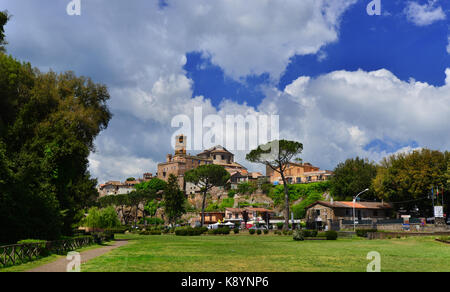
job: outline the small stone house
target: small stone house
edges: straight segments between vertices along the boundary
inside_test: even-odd
[[[306,207],[306,222],[309,228],[336,230],[340,229],[343,224],[348,224],[350,220],[353,225],[353,206],[355,211],[355,221],[360,224],[373,224],[380,220],[389,219],[392,212],[392,207],[390,204],[382,202],[357,202],[353,205],[353,202],[345,201],[318,201]]]

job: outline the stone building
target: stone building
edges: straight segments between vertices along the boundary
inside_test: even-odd
[[[347,222],[344,221],[353,221],[353,202],[349,201],[318,201],[306,207],[306,221],[309,228],[324,229],[338,229]],[[358,224],[375,223],[378,221],[389,219],[393,209],[391,204],[381,202],[355,202],[355,218]]]
[[[199,190],[192,184],[186,183],[184,180],[184,175],[186,171],[197,168],[202,165],[214,164],[223,166],[230,173],[238,171],[244,173],[248,173],[246,168],[238,163],[234,162],[234,154],[233,154],[223,147],[218,145],[202,152],[197,155],[191,155],[186,153],[186,141],[187,137],[183,135],[180,135],[175,137],[175,151],[174,155],[168,154],[165,162],[158,164],[157,177],[163,180],[168,181],[170,174],[175,175],[178,179],[179,184],[181,189],[185,190],[189,194],[193,194]]]
[[[98,188],[99,196],[101,197],[110,195],[114,195],[127,194],[134,190],[135,190],[135,185],[139,182],[135,181],[128,181],[121,183],[123,182],[117,181],[109,181],[104,184],[101,184]]]
[[[296,163],[290,162],[285,171],[285,177],[289,184],[309,183],[311,182],[326,181],[332,176],[333,172],[326,170],[320,170],[320,168],[312,165],[309,163]],[[278,172],[267,166],[266,169],[266,175],[269,179],[271,183],[276,184],[283,184],[281,176]]]

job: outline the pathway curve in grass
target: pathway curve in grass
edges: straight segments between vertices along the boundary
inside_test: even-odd
[[[81,257],[81,262],[82,264],[94,258],[102,255],[116,248],[126,245],[129,242],[126,240],[116,240],[111,244],[107,246],[90,250],[85,251],[80,253]],[[66,268],[69,261],[64,257],[52,262],[32,269],[27,272],[66,272]]]

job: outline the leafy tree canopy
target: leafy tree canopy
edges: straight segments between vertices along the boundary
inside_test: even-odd
[[[246,155],[246,159],[251,162],[262,164],[276,172],[280,173],[283,183],[285,199],[284,209],[284,217],[285,221],[284,228],[285,230],[289,228],[289,219],[290,215],[289,208],[290,208],[288,183],[285,174],[286,168],[294,161],[301,161],[300,157],[297,156],[301,154],[303,148],[303,144],[295,141],[281,140],[276,140],[259,146]]]
[[[5,50],[4,45],[8,44],[7,43],[5,40],[5,32],[4,27],[8,21],[9,19],[9,15],[7,11],[0,11],[0,52],[4,52]]]
[[[145,190],[151,192],[155,192],[153,193],[157,194],[161,191],[165,190],[166,186],[167,188],[167,184],[164,180],[157,178],[152,178],[151,180],[135,185],[135,188],[138,190]]]
[[[75,76],[72,72],[57,74],[53,72],[43,73],[26,63],[21,63],[13,58],[4,54],[0,54],[0,166],[2,166],[0,182],[0,242],[15,242],[24,238],[55,239],[61,234],[69,235],[78,222],[79,211],[88,207],[94,203],[98,194],[96,189],[97,181],[91,178],[88,169],[88,156],[94,149],[93,142],[96,136],[107,126],[111,116],[106,104],[110,96],[105,86],[96,84],[88,78]]]
[[[364,200],[372,200],[376,198],[373,188],[371,187],[372,181],[375,177],[377,173],[377,168],[375,164],[367,159],[357,157],[355,158],[348,159],[343,163],[339,163],[334,170],[334,174],[331,180],[331,193],[334,199],[339,200],[351,200],[360,192],[368,188],[370,190],[364,194]]]
[[[448,190],[449,186],[448,181],[448,171],[450,156],[448,151],[443,152],[426,149],[422,149],[407,153],[402,153],[395,155],[383,159],[378,168],[377,176],[373,181],[373,187],[378,197],[395,203],[396,208],[403,208],[413,213],[418,208],[420,212],[416,215],[428,216],[432,215],[432,205],[431,192],[432,188],[446,191],[444,198],[448,200],[449,194]]]
[[[195,184],[201,191],[203,196],[202,201],[202,212],[201,227],[204,223],[204,215],[206,204],[206,199],[208,191],[215,186],[225,186],[230,178],[230,175],[223,166],[211,164],[206,165],[202,165],[194,169],[190,170],[186,172],[184,177],[186,182],[190,182]]]

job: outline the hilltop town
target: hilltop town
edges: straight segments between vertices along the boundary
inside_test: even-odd
[[[194,169],[202,165],[222,165],[230,175],[229,182],[226,187],[214,187],[210,192],[208,203],[210,205],[209,212],[204,215],[208,218],[207,223],[212,224],[230,215],[241,213],[240,207],[246,208],[253,213],[264,213],[269,213],[281,218],[281,210],[274,205],[273,199],[268,196],[263,186],[268,185],[274,186],[282,184],[280,174],[267,167],[265,174],[249,171],[246,167],[235,161],[234,154],[221,145],[214,146],[195,155],[187,154],[186,149],[187,137],[183,135],[175,136],[175,153],[166,155],[166,161],[158,164],[155,176],[149,172],[143,174],[141,178],[122,181],[108,181],[98,186],[99,197],[128,194],[136,189],[135,186],[157,178],[167,182],[170,175],[175,175],[178,180],[179,187],[186,195],[192,211],[201,209],[201,196],[199,187],[185,180],[183,175],[189,170]],[[328,181],[332,175],[332,171],[322,170],[308,162],[302,163],[291,162],[285,172],[289,184],[304,184]],[[195,212],[191,212],[183,217],[193,224],[200,219]],[[239,185],[249,185],[253,186],[249,193],[239,193]],[[158,215],[164,219],[163,211],[159,210]],[[328,199],[328,194],[324,191],[324,199]],[[215,205],[218,210],[213,210]],[[263,216],[259,216],[261,220]]]

